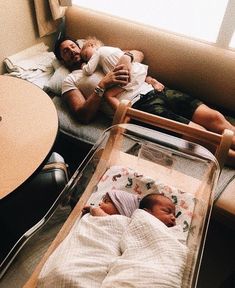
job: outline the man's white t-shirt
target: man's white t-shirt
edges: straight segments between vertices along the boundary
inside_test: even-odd
[[[88,98],[93,92],[95,88],[104,76],[103,72],[100,70],[95,71],[92,75],[88,76],[84,75],[83,70],[75,70],[67,76],[64,81],[62,85],[62,94],[71,90],[79,89],[85,98]],[[124,99],[131,101],[132,105],[139,100],[140,94],[145,94],[154,89],[151,85],[144,82],[137,89],[128,91],[121,92],[117,97],[120,101]],[[104,101],[100,104],[100,110],[109,116],[113,116],[113,111],[109,105]]]

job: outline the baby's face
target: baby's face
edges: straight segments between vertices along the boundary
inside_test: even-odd
[[[159,198],[158,199],[158,203],[153,206],[150,212],[151,214],[163,222],[166,226],[171,227],[176,225],[175,210],[175,206],[171,200],[169,198],[165,197],[161,197]]]
[[[115,206],[112,201],[108,194],[105,194],[103,198],[102,199],[102,200],[99,205],[101,209],[105,212],[110,215],[119,214],[120,214]]]
[[[83,61],[88,62],[94,53],[95,49],[93,45],[88,45],[88,46],[81,50],[81,56],[83,60]]]

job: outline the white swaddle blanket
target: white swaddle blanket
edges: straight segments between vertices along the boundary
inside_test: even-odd
[[[169,228],[156,218],[143,210],[136,209],[131,218],[119,215],[106,216],[102,217],[94,217],[88,214],[83,217],[75,225],[67,237],[49,258],[40,273],[38,287],[66,287],[93,288],[100,287],[105,288],[116,287],[138,287],[142,288],[146,287],[151,288],[181,287],[181,283],[185,266],[186,253],[187,249],[177,238],[174,228]]]
[[[116,261],[110,264],[109,271],[102,284],[101,288],[108,288],[112,287],[119,288],[124,287],[147,288],[180,288],[186,261],[187,247],[178,240],[174,228],[175,227],[169,228],[156,218],[143,210],[138,209],[132,215],[130,224],[129,224],[122,237],[120,244],[122,255],[123,256],[117,257]]]
[[[66,287],[93,288],[100,287],[102,282],[107,274],[109,265],[121,254],[119,242],[124,231],[128,225],[130,218],[120,215],[116,215],[100,217],[96,217],[86,214],[75,225],[64,241],[63,241],[49,258],[40,273],[38,287]]]

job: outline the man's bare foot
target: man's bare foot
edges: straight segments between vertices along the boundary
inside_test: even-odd
[[[154,89],[160,92],[164,90],[163,89],[166,87],[164,85],[155,79],[150,76],[147,76],[145,80],[146,82],[147,83],[152,85]]]

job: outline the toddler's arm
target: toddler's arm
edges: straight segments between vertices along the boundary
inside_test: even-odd
[[[100,58],[98,51],[96,51],[87,63],[88,64],[83,65],[82,68],[83,71],[85,75],[92,75],[95,71],[98,65],[99,61],[99,56]]]

